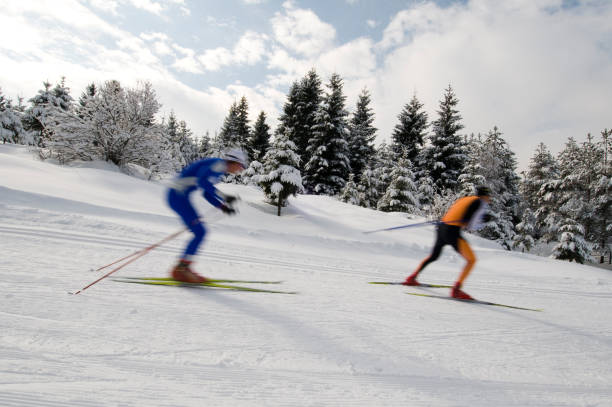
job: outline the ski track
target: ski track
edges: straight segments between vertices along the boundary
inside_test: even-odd
[[[389,272],[395,271],[400,282],[407,270],[388,269],[385,273],[378,271],[380,264],[363,264],[360,269],[332,266],[328,264],[337,262],[336,258],[317,256],[312,263],[299,264],[292,260],[278,260],[268,257],[260,257],[253,255],[245,255],[235,254],[249,250],[242,247],[236,247],[229,251],[214,250],[214,248],[206,248],[199,257],[209,262],[214,261],[222,264],[235,263],[264,268],[275,267],[282,268],[289,271],[326,271],[354,276],[361,276],[370,280],[374,280],[379,277],[388,279]],[[157,240],[163,239],[163,234],[150,240],[132,240],[119,238],[111,236],[96,236],[72,232],[31,227],[18,227],[0,224],[0,234],[8,236],[17,236],[47,240],[102,246],[108,252],[116,248],[123,250],[128,249],[134,249],[134,251],[123,254],[117,253],[117,258],[130,254],[149,246]],[[546,289],[521,285],[514,287],[504,286],[494,282],[488,284],[478,283],[470,283],[470,287],[485,291],[490,290],[507,293],[520,293],[527,289],[532,293],[538,293],[555,295],[562,294],[572,296],[581,296],[591,298],[612,298],[612,293],[604,292],[550,289]],[[183,248],[174,244],[167,244],[155,249],[156,252],[167,253],[177,256]],[[433,283],[442,283],[443,280],[428,279]],[[279,251],[277,258],[286,254]],[[433,274],[428,271],[425,275]],[[116,260],[109,258],[109,262]]]
[[[440,301],[404,295],[409,290],[440,293],[444,290],[369,285],[368,281],[401,281],[430,249],[428,244],[381,239],[373,242],[350,232],[350,228],[334,221],[333,212],[313,215],[318,206],[309,201],[293,212],[318,226],[339,225],[337,233],[318,237],[316,229],[305,229],[288,235],[276,229],[254,231],[247,226],[210,224],[211,234],[196,262],[204,274],[216,277],[284,280],[282,290],[299,291],[299,296],[130,285],[104,280],[77,296],[65,294],[98,278],[113,268],[95,274],[92,270],[148,246],[181,227],[174,218],[160,214],[131,212],[0,187],[0,250],[3,254],[0,300],[0,406],[302,406],[433,406],[452,407],[529,406],[606,407],[612,405],[612,327],[609,322],[612,286],[603,274],[585,273],[586,279],[566,271],[548,285],[528,269],[545,260],[525,261],[518,255],[488,248],[477,248],[481,268],[469,280],[469,292],[480,298],[520,306],[544,308],[543,314],[460,303],[450,306]],[[189,237],[187,233],[175,241],[158,248],[116,274],[130,276],[164,276]],[[437,264],[422,275],[423,282],[450,283],[463,261],[449,250]],[[498,264],[521,264],[516,275],[497,274]],[[249,205],[254,211],[263,205]]]

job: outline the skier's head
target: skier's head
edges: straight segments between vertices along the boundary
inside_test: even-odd
[[[480,197],[481,198],[483,198],[488,201],[489,199],[490,201],[491,189],[486,186],[478,186],[476,189],[476,195]]]
[[[228,165],[228,172],[233,173],[237,173],[245,169],[248,165],[248,160],[246,155],[242,149],[238,148],[229,148],[223,155],[223,159],[227,161]]]

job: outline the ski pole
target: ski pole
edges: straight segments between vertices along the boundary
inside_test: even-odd
[[[100,271],[111,266],[121,262],[131,257],[139,254],[144,251],[148,252],[149,251],[166,242],[173,239],[188,229],[183,229],[168,236],[162,240],[143,249],[141,249],[106,265],[100,267],[93,271]],[[206,223],[213,223],[218,220],[219,216],[216,217],[212,217],[214,218]]]
[[[459,222],[461,221],[454,221],[444,222],[437,220],[432,220],[434,221],[429,221],[425,222],[409,224],[386,228],[369,231],[365,231],[362,233],[367,234],[383,231],[386,231],[400,229],[405,228],[418,227],[430,225],[434,225],[447,224],[451,225]]]
[[[180,234],[188,229],[185,228],[170,235],[160,241],[126,256],[106,265],[102,266],[94,271],[100,271],[111,266],[116,264],[129,258],[137,255],[141,253],[150,251],[164,243],[175,238]]]
[[[364,231],[363,234],[368,234],[377,232],[386,231],[405,228],[416,227],[438,224],[440,223],[440,222],[436,220],[434,221],[430,221],[418,223],[409,224],[386,228],[368,231]]]
[[[89,284],[81,289],[71,294],[78,294],[114,273],[129,264],[133,262],[139,258],[143,256],[155,248],[166,242],[175,238],[189,228],[185,228],[170,235],[158,242],[146,248],[131,254],[108,265],[102,267],[97,270],[100,270],[110,266],[118,263],[124,260],[129,259],[129,260],[112,270],[98,279]],[[216,222],[219,218],[215,219],[213,218]]]
[[[117,267],[101,277],[79,290],[71,294],[75,295],[80,293],[90,287],[102,280],[106,278],[117,271],[141,257],[160,245],[176,237],[188,229],[186,228],[179,231],[148,247],[123,258],[112,263],[99,269],[99,270],[108,267],[121,261],[127,259],[131,257],[129,260]]]

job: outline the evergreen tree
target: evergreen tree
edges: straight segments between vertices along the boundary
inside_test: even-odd
[[[5,98],[0,87],[0,141],[4,143],[26,144],[28,140],[27,136],[21,122],[21,112],[13,107],[12,102],[10,99]]]
[[[529,208],[524,208],[521,221],[516,225],[515,229],[516,233],[513,239],[513,244],[512,249],[523,252],[527,251],[528,252],[534,247],[535,243],[533,236],[534,236],[535,224],[535,217]]]
[[[453,191],[458,190],[458,178],[462,171],[466,160],[463,141],[461,137],[458,133],[464,126],[460,123],[461,117],[456,107],[459,102],[454,93],[450,85],[449,85],[443,98],[440,102],[438,113],[438,119],[432,123],[433,133],[430,137],[430,142],[431,146],[425,150],[428,170],[437,188],[442,191],[446,189]]]
[[[350,159],[350,165],[357,182],[360,180],[363,170],[374,155],[375,149],[373,145],[377,129],[372,125],[374,120],[374,113],[370,107],[371,97],[369,92],[364,88],[358,98],[355,112],[353,114],[349,124],[349,132],[348,143]]]
[[[308,149],[313,130],[317,120],[316,118],[322,98],[323,93],[321,80],[313,67],[304,77],[299,83],[298,100],[296,115],[295,119],[296,121],[295,130],[292,134],[292,139],[296,145],[301,164],[300,171],[304,172],[306,165],[311,158]]]
[[[354,178],[354,174],[351,173],[347,182],[339,197],[340,201],[354,205],[359,205],[361,200],[358,188]]]
[[[248,185],[260,185],[261,178],[264,174],[265,169],[262,163],[256,160],[252,160],[254,161],[250,161],[249,166],[246,170],[241,173],[241,179],[243,184]]]
[[[399,122],[395,127],[392,134],[392,138],[393,142],[392,146],[395,152],[399,154],[403,151],[407,151],[407,158],[414,163],[419,152],[423,146],[427,128],[429,126],[428,121],[428,116],[426,112],[422,111],[423,105],[414,94],[410,102],[404,106],[403,110],[398,116]]]
[[[73,100],[68,89],[65,84],[65,78],[62,78],[60,83],[56,85],[52,90],[50,82],[43,82],[44,89],[39,90],[38,94],[29,100],[31,107],[26,110],[23,119],[23,126],[26,131],[30,133],[30,137],[34,139],[34,143],[41,147],[45,147],[47,143],[48,139],[52,137],[51,129],[47,128],[53,125],[57,125],[57,122],[51,122],[51,111],[59,109],[65,112],[69,112],[72,107]]]
[[[489,212],[492,218],[477,234],[491,240],[495,240],[507,249],[511,248],[515,233],[514,226],[521,221],[519,208],[521,203],[519,191],[520,179],[516,172],[516,161],[515,156],[503,138],[500,130],[495,126],[484,139],[480,148],[475,148],[479,157],[480,174],[483,178],[483,185],[487,185],[491,191],[491,200]]]
[[[261,111],[254,125],[251,137],[249,141],[249,149],[248,147],[250,161],[256,161],[261,162],[270,146],[270,127],[266,122],[266,113]]]
[[[561,234],[561,236],[558,244],[554,247],[552,257],[562,260],[574,261],[583,264],[589,255],[589,248],[583,237],[584,233],[583,227],[571,219],[567,218],[559,230]]]
[[[237,106],[237,133],[238,139],[237,146],[244,149],[248,149],[248,144],[250,137],[250,130],[248,114],[248,103],[246,97],[243,96]]]
[[[163,129],[166,140],[164,140],[164,148],[172,161],[174,162],[174,170],[176,171],[185,166],[187,162],[181,151],[181,138],[179,134],[179,123],[173,111],[171,111]]]
[[[417,198],[418,194],[416,185],[414,181],[414,175],[411,168],[412,164],[407,158],[407,153],[399,160],[391,174],[391,181],[387,189],[384,194],[380,199],[377,205],[377,209],[386,212],[403,212],[411,214],[419,214],[419,203]]]
[[[342,90],[342,80],[338,74],[333,74],[328,85],[329,91],[323,98],[321,106],[316,116],[316,122],[312,129],[313,133],[307,151],[311,157],[306,166],[306,172],[304,180],[307,189],[315,194],[336,195],[343,189],[351,170],[350,165],[347,138],[348,128],[346,119],[348,114],[344,107],[346,98]]]
[[[381,195],[381,189],[379,180],[370,166],[368,166],[362,171],[361,178],[357,187],[359,194],[359,205],[366,208],[376,208],[377,203]]]
[[[478,186],[487,185],[487,181],[484,175],[485,171],[482,164],[484,154],[483,149],[483,145],[480,134],[477,136],[472,135],[466,142],[467,152],[467,159],[462,173],[458,179],[460,187],[459,191],[460,195],[468,196],[475,194]]]
[[[601,142],[596,142],[590,134],[586,135],[588,140],[580,145],[580,157],[575,168],[575,177],[578,199],[582,198],[585,202],[580,212],[576,213],[575,219],[585,228],[585,238],[596,245],[600,250],[604,248],[609,238],[612,234],[606,231],[611,219],[612,199],[610,184],[610,169],[608,158],[611,149],[608,139],[610,132],[606,130],[601,132],[602,137]]]
[[[183,120],[179,121],[178,133],[180,144],[180,150],[183,158],[187,164],[194,162],[200,158],[198,145],[196,143],[192,130],[188,128],[187,123]]]
[[[417,198],[420,204],[420,210],[422,214],[429,215],[431,212],[436,194],[436,190],[433,181],[432,177],[426,176],[421,176],[418,180]]]
[[[209,157],[212,153],[212,148],[210,134],[208,130],[207,130],[203,136],[199,139],[198,144],[198,154],[200,158]]]
[[[294,196],[303,190],[301,176],[298,168],[299,164],[299,157],[296,152],[296,145],[285,136],[281,136],[276,138],[273,146],[269,149],[264,158],[264,165],[263,174],[259,178],[259,183],[264,191],[267,201],[277,207],[277,215],[280,216],[282,207],[286,206],[288,197],[292,195]]]
[[[531,158],[527,173],[523,173],[524,177],[521,187],[521,193],[528,208],[532,210],[536,219],[534,231],[534,237],[537,241],[545,235],[550,236],[545,220],[550,213],[555,210],[556,205],[552,196],[546,196],[551,192],[549,183],[559,178],[559,171],[557,162],[544,144],[540,143],[536,149],[535,155]]]
[[[373,176],[376,181],[376,185],[378,189],[377,197],[374,204],[370,207],[376,208],[378,201],[386,191],[391,181],[391,174],[395,167],[397,159],[396,155],[393,151],[390,146],[383,142],[378,149],[375,156],[375,166],[373,170]],[[375,199],[373,194],[371,199]]]
[[[248,150],[248,142],[250,134],[248,115],[248,103],[246,97],[243,96],[239,103],[234,102],[230,107],[228,114],[225,119],[222,127],[219,133],[218,148],[222,151],[230,147],[239,147]]]

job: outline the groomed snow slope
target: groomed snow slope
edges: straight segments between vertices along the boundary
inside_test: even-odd
[[[284,280],[275,288],[300,292],[296,295],[270,294],[124,284],[106,279],[78,295],[68,295],[104,274],[92,270],[164,238],[183,227],[165,205],[163,185],[128,177],[107,166],[62,167],[38,161],[24,147],[1,145],[0,154],[0,406],[532,406],[612,406],[612,276],[609,271],[501,250],[493,243],[468,235],[479,260],[464,289],[476,298],[544,310],[531,312],[406,295],[406,291],[446,294],[448,290],[369,285],[368,280],[403,280],[428,253],[434,238],[433,227],[408,229],[365,235],[362,231],[421,221],[342,204],[328,197],[302,196],[292,199],[280,218],[256,188],[222,184],[220,190],[241,195],[240,215],[223,218],[197,195],[193,198],[209,223],[209,234],[195,266],[203,275],[222,278]],[[188,238],[187,233],[117,272],[117,276],[165,276]],[[422,274],[421,281],[449,284],[455,280],[464,262],[448,247],[441,258]]]

